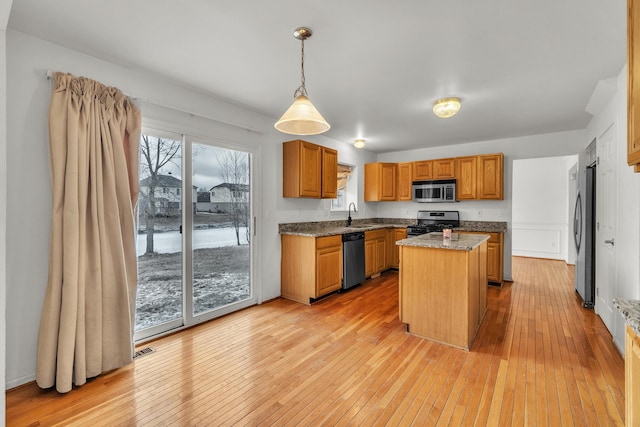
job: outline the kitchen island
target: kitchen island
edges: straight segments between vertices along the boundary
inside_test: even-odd
[[[487,305],[487,245],[488,235],[453,233],[450,239],[444,239],[442,233],[431,233],[395,242],[400,248],[399,305],[399,316],[401,321],[407,324],[407,333],[467,350],[471,348],[479,326],[485,314]]]

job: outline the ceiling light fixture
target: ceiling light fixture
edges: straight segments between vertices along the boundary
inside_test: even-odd
[[[365,147],[365,140],[363,139],[356,139],[354,142],[354,146],[359,149]]]
[[[461,106],[459,98],[455,97],[450,97],[437,100],[434,102],[433,111],[435,115],[441,118],[448,118],[453,116],[459,112]]]
[[[303,27],[299,27],[294,30],[293,34],[296,39],[301,40],[302,45],[301,50],[301,84],[294,93],[294,102],[278,121],[274,125],[277,130],[286,134],[301,135],[314,135],[323,133],[330,129],[330,125],[327,122],[308,99],[305,85],[304,62],[304,41],[312,36],[312,32],[309,28]]]

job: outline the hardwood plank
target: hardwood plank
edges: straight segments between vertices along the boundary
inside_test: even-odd
[[[296,425],[555,425],[623,425],[624,399],[624,363],[601,320],[590,310],[582,308],[573,288],[573,268],[559,261],[513,257],[513,283],[487,289],[488,308],[472,348],[467,352],[406,334],[398,315],[398,273],[390,271],[346,293],[333,295],[310,306],[280,299],[250,308],[146,344],[157,350],[124,368],[103,375],[64,395],[29,384],[6,392],[6,425]]]

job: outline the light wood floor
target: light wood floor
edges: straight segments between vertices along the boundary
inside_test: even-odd
[[[624,409],[624,364],[604,326],[591,310],[582,309],[573,288],[573,269],[562,262],[514,257],[513,268],[514,283],[500,288],[490,287],[488,311],[471,352],[454,349],[405,334],[404,325],[398,321],[397,272],[389,272],[345,294],[334,295],[310,307],[280,299],[248,309],[147,344],[157,351],[136,360],[131,366],[114,371],[64,395],[29,385],[7,392],[7,425],[16,425],[284,425],[417,425],[540,426],[622,425]]]

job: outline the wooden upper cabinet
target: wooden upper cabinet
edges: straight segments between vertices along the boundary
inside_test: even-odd
[[[628,139],[627,137],[628,145],[627,160],[629,165],[634,167],[634,172],[640,172],[640,106],[635,104],[640,104],[640,43],[637,41],[640,36],[640,4],[636,5],[633,0],[628,0],[627,46],[628,60],[628,86],[627,90],[628,104]]]
[[[412,201],[412,188],[413,174],[412,176],[413,164],[411,163],[399,163],[397,166],[398,175],[397,178],[397,200],[402,201]]]
[[[413,181],[428,180],[433,180],[433,162],[430,160],[425,160],[423,161],[419,161],[413,162]]]
[[[300,140],[294,140],[283,143],[283,197],[333,198],[337,197],[337,151],[308,142]]]
[[[337,190],[337,178],[338,158],[338,154],[336,150],[325,147],[322,147],[322,174],[321,183],[322,187],[321,198],[329,198],[333,199],[338,197]]]
[[[392,201],[396,200],[397,181],[397,163],[370,163],[365,165],[364,177],[365,197],[365,201]]]
[[[473,199],[477,199],[477,170],[478,156],[470,156],[468,157],[458,157],[456,160],[457,183],[456,181],[456,196],[458,200]]]
[[[478,175],[477,190],[479,199],[501,200],[504,198],[503,191],[503,154],[501,153],[478,156]]]
[[[445,159],[437,159],[433,160],[433,180],[444,179],[452,179],[456,178],[455,169],[456,158],[447,158]]]

